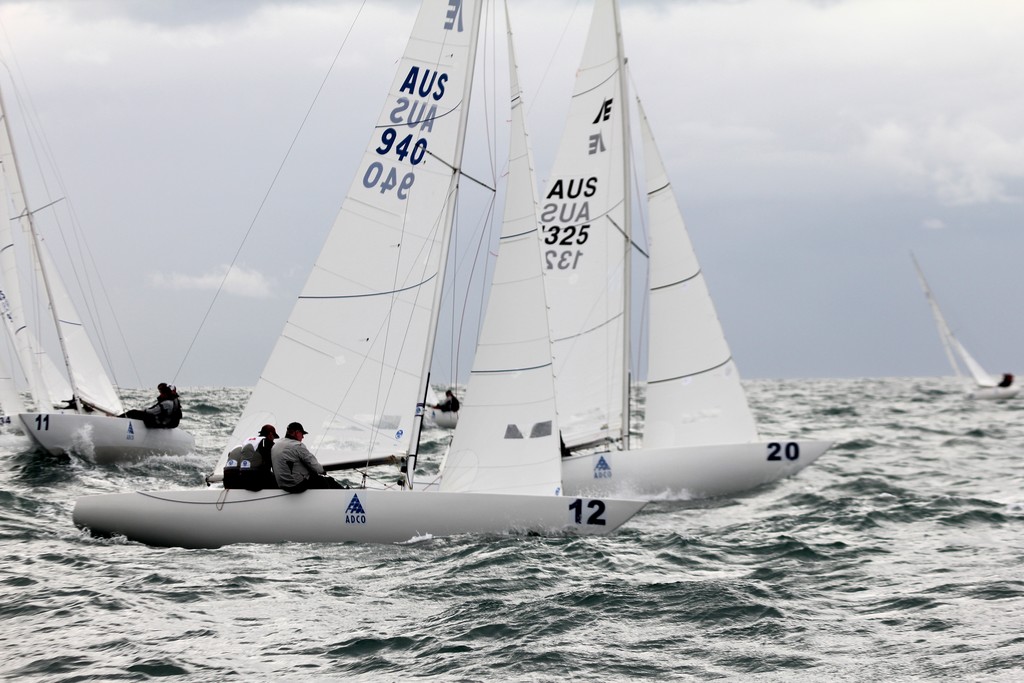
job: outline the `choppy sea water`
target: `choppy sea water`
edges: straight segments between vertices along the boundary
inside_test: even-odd
[[[613,535],[605,538],[464,537],[397,546],[324,545],[230,546],[216,550],[161,549],[85,536],[70,523],[75,497],[98,492],[202,486],[249,393],[244,389],[183,389],[187,429],[197,437],[197,454],[117,466],[97,466],[77,458],[40,455],[20,436],[0,433],[0,452],[7,466],[0,473],[0,676],[19,681],[138,680],[173,677],[191,681],[456,679],[461,680],[881,680],[1024,681],[1024,398],[1004,403],[967,402],[950,379],[865,379],[746,382],[764,436],[834,439],[835,448],[799,476],[739,497],[700,501],[656,500]],[[425,450],[438,453],[446,437],[431,431]]]

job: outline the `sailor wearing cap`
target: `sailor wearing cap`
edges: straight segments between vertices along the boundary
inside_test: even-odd
[[[325,470],[313,454],[301,441],[308,433],[299,422],[290,422],[286,429],[284,438],[279,440],[273,447],[272,454],[273,469],[278,485],[283,489],[292,493],[299,493],[311,488],[342,488],[338,482],[325,474]]]

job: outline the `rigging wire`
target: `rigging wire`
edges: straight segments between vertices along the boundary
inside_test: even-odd
[[[463,338],[466,330],[469,299],[469,292],[474,291],[473,284],[478,263],[483,262],[484,268],[481,277],[484,284],[478,291],[487,292],[490,281],[489,274],[491,263],[487,255],[496,230],[500,233],[500,223],[495,223],[496,196],[492,193],[476,231],[476,246],[467,277],[467,286],[461,290],[466,293],[457,329],[453,315],[451,333],[453,342],[452,375],[452,384],[458,385]],[[497,52],[499,41],[493,40],[498,33],[499,14],[494,8],[494,4],[488,4],[490,30],[484,33],[485,47],[483,54],[484,93],[489,95],[483,98],[486,145],[492,187],[497,187],[498,172],[497,167],[496,134],[498,125],[497,86]],[[486,310],[487,296],[482,294],[478,303],[476,333],[472,336],[470,354],[474,353]],[[490,72],[486,66],[490,57]],[[454,232],[456,241],[460,233]]]
[[[253,217],[250,222],[236,251],[192,339],[178,368],[174,373],[173,380],[176,380],[194,347],[238,259],[242,250],[253,230],[298,140],[338,61],[348,42],[366,4],[366,0],[362,1],[343,40],[301,121]]]
[[[37,165],[46,198],[52,197],[46,173],[42,169],[49,168],[63,197],[68,199],[67,203],[73,240],[79,255],[77,259],[72,256],[72,247],[58,213],[54,212],[53,216],[78,288],[84,298],[86,314],[97,334],[97,340],[108,370],[114,378],[115,389],[120,397],[121,392],[116,376],[116,370],[104,330],[99,303],[96,299],[98,289],[113,321],[137,382],[141,383],[137,367],[104,281],[101,276],[99,267],[86,239],[76,209],[71,201],[53,151],[24,77],[19,76],[22,72],[4,23],[0,19],[0,30],[8,47],[11,63],[0,57],[0,63],[8,73],[19,109],[23,113],[29,146]],[[38,285],[33,277],[32,289],[37,307],[35,316],[37,339],[41,317],[39,307],[41,300],[38,290]],[[41,163],[37,142],[47,163]],[[98,286],[92,284],[93,273]]]

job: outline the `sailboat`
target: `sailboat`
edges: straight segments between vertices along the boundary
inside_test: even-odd
[[[448,430],[453,429],[458,425],[459,410],[442,410],[435,406],[439,405],[440,401],[435,391],[432,389],[428,391],[428,397],[424,407],[424,418],[427,425],[430,426]]]
[[[1014,376],[1008,373],[993,375],[987,372],[967,350],[955,335],[945,319],[915,256],[911,254],[915,270],[935,320],[939,336],[951,367],[958,379],[966,385],[966,394],[969,399],[996,400],[1014,398],[1021,390],[1014,382]]]
[[[23,431],[42,449],[52,454],[75,451],[102,463],[133,459],[154,454],[186,454],[194,449],[194,437],[180,429],[151,429],[140,420],[116,417],[125,412],[122,402],[95,350],[72,300],[58,273],[35,223],[35,215],[28,205],[8,122],[7,110],[0,94],[0,169],[11,218],[0,229],[0,263],[4,326],[28,383],[34,406],[32,412],[18,405],[17,419]],[[19,283],[20,271],[11,228],[14,221],[21,225],[38,290],[45,294],[67,374],[63,377],[26,321]]]
[[[399,459],[405,472],[396,485],[381,489],[311,490],[296,495],[272,488],[257,492],[227,488],[86,496],[75,502],[74,523],[99,535],[119,535],[156,546],[212,547],[241,542],[398,542],[456,534],[513,532],[603,534],[613,531],[645,505],[642,501],[561,496],[557,451],[551,451],[556,427],[548,397],[542,393],[543,407],[515,406],[502,417],[487,387],[492,382],[513,393],[505,402],[536,402],[540,373],[517,366],[524,354],[488,350],[488,338],[504,350],[509,344],[502,331],[489,326],[472,388],[474,399],[455,432],[458,446],[449,456],[442,491],[429,491],[414,482],[416,451],[427,391],[441,289],[457,196],[482,5],[482,1],[424,0],[374,133],[336,221],[231,438],[231,446],[256,433],[262,423],[280,424],[300,418],[311,433],[308,444],[327,469]],[[513,338],[531,359],[547,338],[546,322],[536,339]],[[513,189],[517,219],[532,210]],[[535,238],[536,220],[522,230]],[[529,245],[534,239],[511,239],[507,241]],[[499,300],[504,276],[496,276]],[[217,467],[222,471],[230,445]],[[524,172],[521,160],[513,176]]]
[[[689,497],[732,495],[793,475],[816,461],[832,442],[796,439],[761,439],[646,117],[641,114],[639,127],[644,149],[648,222],[650,226],[648,374],[646,384],[646,415],[642,444],[634,441],[630,432],[632,256],[648,256],[632,237],[633,210],[631,192],[633,140],[619,10],[615,0],[597,0],[561,144],[541,204],[544,262],[554,346],[556,384],[564,441],[571,455],[563,459],[563,485],[570,494],[671,495]]]

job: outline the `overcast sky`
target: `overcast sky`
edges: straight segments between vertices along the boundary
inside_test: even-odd
[[[1023,372],[1024,218],[1024,4],[1013,0],[787,0],[662,2],[622,0],[622,21],[631,74],[655,132],[734,356],[745,378],[929,376],[950,374],[908,254],[914,250],[953,328],[988,370]],[[63,191],[24,168],[36,164],[8,72],[1,78],[33,207],[66,195],[101,271],[136,369],[115,351],[116,379],[124,385],[253,385],[344,197],[406,40],[418,3],[322,1],[0,0],[0,52],[33,106],[64,183]],[[591,11],[587,0],[515,0],[511,9],[536,166],[542,185],[552,162]],[[443,325],[435,379],[447,379],[453,365],[468,366],[470,349],[451,345],[451,321]],[[241,245],[235,273],[199,330],[216,288]],[[338,50],[341,54],[305,124],[299,129]],[[471,327],[476,314],[457,305],[453,318]],[[483,154],[478,176],[490,177]]]

